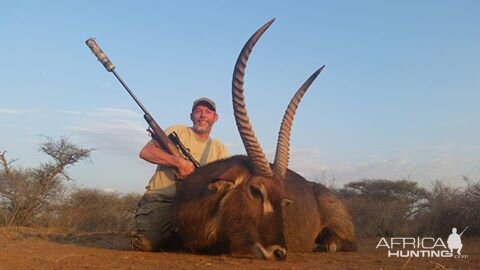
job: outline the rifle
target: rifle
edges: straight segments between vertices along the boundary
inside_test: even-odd
[[[458,235],[461,236],[462,236],[465,231],[467,230],[469,226],[468,226]]]
[[[108,72],[112,72],[128,93],[134,100],[144,113],[144,118],[149,126],[148,130],[155,142],[166,151],[171,154],[175,156],[180,158],[184,158],[190,161],[194,164],[195,168],[197,168],[201,165],[194,158],[190,153],[188,148],[185,147],[180,141],[176,133],[173,135],[167,136],[163,130],[157,123],[129,88],[126,84],[115,71],[115,67],[103,51],[102,51],[93,38],[86,39],[86,45],[90,48],[92,52],[103,65]],[[180,150],[182,153],[179,152],[179,148]]]

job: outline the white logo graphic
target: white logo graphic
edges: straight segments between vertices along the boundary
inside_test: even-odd
[[[459,234],[457,234],[457,230],[454,226],[454,228],[452,228],[452,234],[450,234],[447,241],[448,247],[449,248],[451,253],[453,253],[453,249],[457,249],[457,254],[460,255],[461,255],[461,250],[463,246],[461,241],[461,237],[465,231],[468,227],[468,225],[462,232],[459,236]]]
[[[468,255],[462,255],[461,251],[463,247],[461,237],[468,227],[468,226],[459,234],[457,234],[457,229],[452,227],[452,232],[447,239],[446,246],[442,238],[424,237],[392,237],[387,240],[384,236],[380,239],[376,247],[377,249],[382,248],[386,248],[388,252],[388,257],[452,257],[456,259],[461,258],[468,258]],[[456,256],[454,250],[456,250]]]

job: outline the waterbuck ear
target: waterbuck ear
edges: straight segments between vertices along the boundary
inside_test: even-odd
[[[250,177],[250,174],[246,168],[238,166],[233,167],[229,168],[217,177],[211,180],[208,186],[209,189],[219,191],[229,190],[234,188],[242,183]]]
[[[211,190],[219,192],[227,191],[232,189],[234,187],[234,183],[232,182],[222,180],[218,179],[214,179],[216,180],[208,185],[208,189]]]

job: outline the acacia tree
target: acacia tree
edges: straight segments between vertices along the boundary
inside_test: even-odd
[[[0,152],[0,212],[1,216],[0,220],[7,226],[16,225],[27,225],[31,224],[36,214],[47,208],[58,200],[64,189],[63,182],[71,180],[66,170],[74,164],[82,160],[89,159],[92,149],[83,148],[72,143],[65,136],[57,140],[47,137],[45,142],[41,143],[39,147],[39,151],[48,155],[50,160],[42,164],[37,168],[28,168],[26,169],[13,167],[12,164],[15,160],[8,160],[6,156],[6,151]]]
[[[419,187],[416,182],[405,180],[392,181],[380,179],[367,179],[346,184],[343,189],[338,190],[339,195],[345,200],[360,234],[364,236],[389,236],[404,233],[412,228],[409,228],[410,222],[416,215],[425,210],[428,204],[429,193],[423,188]]]

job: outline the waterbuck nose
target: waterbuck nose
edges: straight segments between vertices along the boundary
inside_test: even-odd
[[[282,248],[274,250],[274,255],[276,260],[278,261],[282,261],[286,260],[287,256],[287,253],[285,249]]]
[[[287,252],[286,249],[278,245],[273,245],[266,248],[260,243],[258,241],[253,247],[253,254],[258,258],[262,258],[267,260],[271,260],[275,259],[276,260],[281,261],[285,260],[287,256]]]

